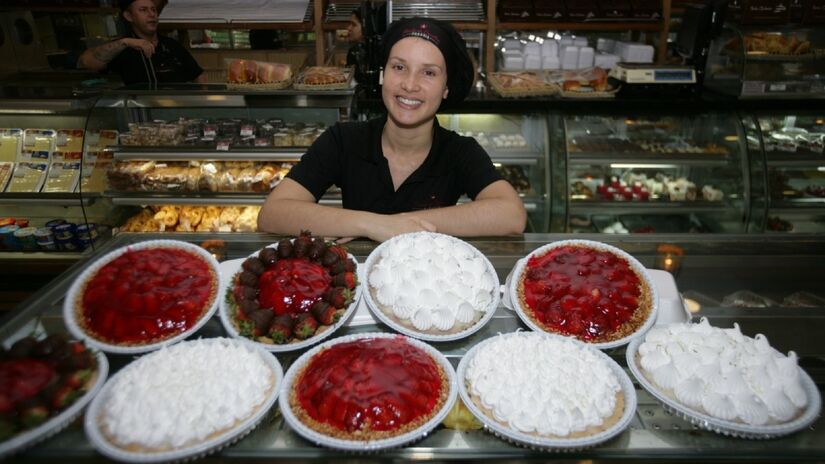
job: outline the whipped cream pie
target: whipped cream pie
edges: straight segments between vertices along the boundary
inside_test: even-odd
[[[760,333],[753,338],[743,335],[737,323],[730,330],[711,326],[705,317],[697,324],[672,324],[651,329],[638,349],[637,361],[645,376],[672,398],[688,407],[719,419],[754,425],[768,425],[785,423],[797,417],[809,402],[801,383],[797,355],[792,351],[786,356],[771,347],[766,337]]]

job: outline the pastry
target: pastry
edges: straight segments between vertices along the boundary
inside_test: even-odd
[[[104,389],[98,416],[94,418],[100,431],[107,442],[123,451],[150,456],[154,453],[188,449],[220,438],[260,412],[279,388],[279,374],[264,356],[269,356],[246,344],[223,338],[213,338],[180,343],[142,357],[119,372]]]
[[[573,241],[555,244],[530,255],[517,281],[517,296],[523,312],[532,322],[546,331],[574,337],[586,342],[599,343],[612,342],[632,335],[648,321],[654,306],[650,284],[637,262],[631,263],[632,257],[611,246],[595,242]]]
[[[796,354],[792,351],[786,356],[771,347],[766,337],[760,334],[753,338],[743,335],[737,323],[730,330],[711,326],[705,317],[697,324],[674,324],[654,327],[645,335],[645,340],[639,347],[635,360],[646,378],[672,399],[693,410],[723,420],[759,426],[787,423],[797,417],[808,403],[807,395],[801,383],[801,377]]]
[[[226,300],[233,325],[240,335],[265,344],[283,344],[297,342],[307,339],[325,330],[338,321],[352,301],[357,283],[355,263],[343,248],[307,234],[303,234],[293,240],[285,239],[278,242],[277,248],[271,247],[264,248],[256,255],[245,260],[241,271],[232,277],[232,286]]]
[[[533,332],[516,332],[497,336],[484,343],[474,352],[462,380],[473,403],[487,418],[515,431],[541,438],[584,438],[604,432],[616,424],[624,413],[624,398],[619,380],[608,362],[593,349],[573,340],[547,336]]]
[[[422,427],[445,406],[450,390],[449,378],[441,363],[425,350],[402,336],[367,337],[329,345],[311,356],[301,368],[290,391],[283,393],[289,395],[289,403],[297,419],[312,430],[331,438],[367,442],[396,437]]]
[[[159,244],[135,249],[127,246],[122,253],[116,254],[82,281],[73,307],[75,320],[82,331],[91,338],[112,345],[128,347],[157,343],[174,337],[192,328],[214,305],[218,292],[218,273],[206,258],[185,246]]]
[[[383,244],[368,273],[368,288],[373,302],[386,317],[411,330],[430,335],[446,335],[459,333],[475,325],[489,311],[494,311],[495,307],[491,308],[498,285],[497,276],[492,274],[489,263],[483,255],[467,243],[446,235],[424,232],[398,235]]]

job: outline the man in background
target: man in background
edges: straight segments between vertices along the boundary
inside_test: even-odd
[[[158,35],[158,11],[156,3],[163,7],[166,2],[162,0],[120,0],[119,4],[123,20],[127,22],[127,35],[123,37],[84,51],[78,61],[79,67],[102,72],[112,71],[118,73],[126,85],[139,83],[206,82],[203,70],[187,50],[175,40]]]

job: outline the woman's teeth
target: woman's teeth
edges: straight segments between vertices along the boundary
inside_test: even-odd
[[[402,97],[397,97],[400,102],[406,105],[417,106],[415,105],[420,105],[422,102],[419,100],[415,100],[409,99]]]

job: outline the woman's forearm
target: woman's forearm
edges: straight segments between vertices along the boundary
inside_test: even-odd
[[[489,198],[491,199],[480,199],[467,203],[454,206],[413,212],[406,214],[414,215],[435,225],[438,231],[449,235],[469,237],[476,236],[491,236],[514,235],[523,233],[526,225],[526,213],[520,199],[516,205],[511,199]]]

